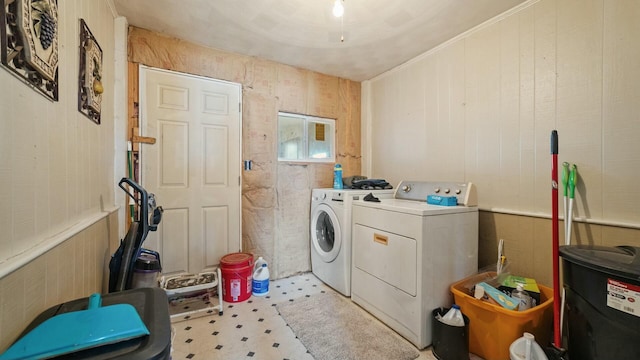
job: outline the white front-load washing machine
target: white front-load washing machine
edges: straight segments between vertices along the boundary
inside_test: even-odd
[[[361,199],[370,193],[377,198],[389,198],[393,196],[394,190],[374,190],[330,189],[312,189],[310,231],[311,264],[313,274],[326,284],[346,296],[351,296],[351,258],[352,254],[351,235],[351,215],[352,203]]]

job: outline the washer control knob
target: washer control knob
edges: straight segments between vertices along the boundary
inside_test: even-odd
[[[439,189],[438,187],[434,189],[435,194],[436,193],[439,193],[440,191],[440,187]]]
[[[402,190],[402,191],[406,193],[410,191],[411,191],[411,187],[409,185],[405,185],[401,188]]]
[[[327,196],[327,194],[326,193],[322,193],[321,198],[321,200],[325,200]]]
[[[448,188],[444,190],[444,193],[449,194],[450,192],[450,188],[449,190]]]
[[[461,194],[461,190],[460,189],[456,189],[455,193],[458,195]]]

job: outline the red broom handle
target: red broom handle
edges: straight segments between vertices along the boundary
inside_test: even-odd
[[[560,292],[559,283],[559,238],[558,199],[558,135],[556,130],[553,130],[551,134],[552,173],[552,240],[553,282],[554,302],[553,300],[554,310],[554,344],[559,350],[562,346],[561,341],[560,325],[560,305],[559,296]]]

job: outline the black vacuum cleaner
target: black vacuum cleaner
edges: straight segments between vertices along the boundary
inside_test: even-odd
[[[110,276],[109,277],[109,293],[132,289],[132,281],[135,262],[142,253],[152,253],[159,257],[157,253],[142,248],[142,244],[150,231],[156,231],[157,227],[161,220],[163,209],[157,206],[154,194],[150,194],[141,186],[134,181],[128,178],[122,178],[118,185],[130,197],[135,201],[139,208],[138,218],[137,221],[132,221],[131,225],[124,239],[122,239],[118,248],[111,258],[109,265]],[[125,186],[126,183],[133,191],[133,193],[129,192]]]

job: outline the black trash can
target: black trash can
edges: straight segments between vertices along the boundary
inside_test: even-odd
[[[565,299],[563,333],[564,345],[568,350],[570,359],[590,360],[601,359],[640,359],[640,247],[621,246],[617,247],[589,246],[572,245],[560,247],[560,254],[562,258]]]
[[[439,313],[443,317],[449,310],[449,308],[435,308],[432,313],[432,352],[437,359],[444,360],[469,360],[469,319],[466,315],[462,314],[464,319],[465,327],[458,326],[454,326],[446,324],[436,318]]]

